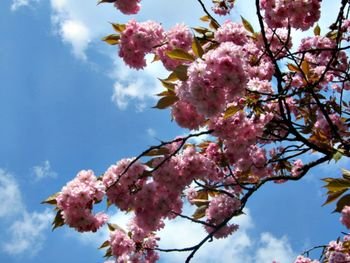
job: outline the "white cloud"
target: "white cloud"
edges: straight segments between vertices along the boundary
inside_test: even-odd
[[[61,34],[64,42],[69,42],[72,46],[72,51],[75,56],[80,59],[85,60],[87,59],[85,52],[86,48],[87,50],[88,45],[91,41],[90,32],[86,25],[79,21],[71,20],[66,20],[62,22],[61,27]]]
[[[22,203],[22,200],[20,191],[18,186],[15,180],[12,175],[8,173],[1,169],[0,170],[0,220],[1,218],[10,217],[16,215],[22,211],[24,207]]]
[[[13,0],[11,7],[12,12],[13,11],[16,11],[18,8],[26,6],[30,6],[32,3],[36,3],[40,1],[41,0]]]
[[[61,0],[51,0],[51,18],[54,30],[62,39],[62,41],[71,45],[73,54],[78,58],[83,60],[87,60],[86,51],[92,40],[99,40],[101,34],[103,33],[108,34],[107,28],[109,26],[107,22],[109,17],[108,12],[102,12],[107,10],[96,6],[96,1],[91,1],[77,0],[73,1]]]
[[[211,242],[207,242],[195,255],[191,262],[197,263],[198,262],[226,263],[230,262],[239,263],[271,263],[273,259],[281,263],[292,262],[296,255],[292,250],[287,238],[286,237],[278,238],[269,233],[263,233],[257,237],[250,236],[250,231],[254,229],[254,223],[251,217],[248,208],[243,215],[238,217],[231,221],[241,226],[238,231],[228,238],[224,239],[216,239]],[[165,228],[158,233],[161,239],[159,243],[159,248],[182,248],[195,245],[205,237],[205,232],[202,226],[183,219],[179,218],[174,220],[166,221]],[[84,244],[95,247],[101,245],[104,241],[108,239],[108,232],[106,227],[95,233],[86,233],[82,234],[69,231],[69,235],[74,237]],[[184,262],[188,255],[188,252],[173,252],[160,254],[162,261],[171,263]],[[133,215],[119,212],[111,217],[110,222],[115,223],[125,229],[128,221]],[[185,206],[183,214],[191,214],[191,206]]]
[[[292,250],[287,238],[285,236],[280,239],[276,238],[272,234],[268,233],[263,233],[260,238],[259,247],[256,253],[254,262],[267,262],[271,263],[274,259],[277,262],[292,262],[293,257],[295,260],[295,254]]]
[[[34,166],[32,170],[36,180],[38,181],[42,179],[50,177],[50,178],[54,178],[57,177],[57,173],[56,172],[52,170],[50,163],[47,159],[42,165]]]
[[[96,6],[96,1],[74,0],[75,1],[61,0],[50,0],[51,4],[51,15],[54,31],[61,37],[62,41],[68,44],[72,47],[72,53],[78,58],[82,60],[87,60],[86,52],[93,41],[100,41],[101,37],[113,32],[108,22],[116,22],[123,23],[130,19],[130,17],[121,15],[111,4],[103,4]],[[116,73],[113,77],[115,81],[113,91],[112,100],[119,109],[123,110],[127,108],[130,101],[135,102],[135,107],[137,111],[142,111],[147,107],[152,106],[147,102],[161,89],[156,77],[162,77],[165,71],[159,63],[150,64],[143,72],[132,70],[126,67],[119,58],[116,64]],[[145,1],[142,3],[143,7],[138,17],[139,21],[144,21],[148,19],[153,19],[159,21],[167,28],[177,23],[182,21],[186,22],[190,25],[198,25],[199,21],[198,18],[203,14],[199,4],[184,0],[177,1],[158,1],[156,5],[151,1]],[[176,9],[180,11],[174,13],[169,18],[168,13],[163,11]],[[113,55],[110,53],[106,54],[111,57],[116,57],[114,50]],[[110,52],[106,49],[101,52]],[[119,21],[115,21],[117,15]]]
[[[34,212],[32,213],[24,212],[21,218],[17,220],[10,226],[9,231],[11,238],[3,244],[3,250],[7,253],[11,255],[24,254],[35,255],[43,246],[45,239],[44,231],[48,229],[53,218],[53,214],[48,209],[41,213]]]
[[[156,94],[161,92],[164,89],[156,78],[157,77],[164,77],[166,74],[166,72],[159,63],[150,63],[151,57],[147,57],[148,66],[142,71],[137,71],[129,68],[122,64],[122,62],[115,60],[115,69],[110,75],[111,78],[116,79],[113,89],[113,94],[111,99],[120,110],[126,110],[130,101],[134,101],[137,110],[142,111],[146,107],[152,105],[148,105],[147,100],[154,99],[156,98]]]
[[[286,237],[279,239],[275,237],[270,233],[264,233],[258,238],[253,238],[248,231],[254,228],[254,224],[248,210],[245,215],[236,218],[232,221],[240,226],[238,231],[228,238],[215,240],[204,245],[196,254],[191,262],[219,262],[223,263],[227,262],[242,263],[271,263],[273,259],[280,263],[288,262],[292,262],[295,256]],[[161,238],[160,245],[161,248],[183,248],[197,244],[205,235],[202,226],[178,219],[173,221],[167,222],[165,229],[160,234]],[[167,262],[184,262],[189,252],[174,252],[172,253],[162,253],[161,258]]]
[[[114,91],[111,99],[119,109],[124,110],[126,109],[128,105],[128,101],[131,99],[136,99],[142,102],[147,96],[148,95],[143,92],[144,90],[143,88],[144,84],[141,79],[137,80],[137,81],[124,86],[119,82],[115,82],[114,87]]]
[[[28,212],[22,199],[20,189],[13,175],[9,174],[0,168],[0,223],[2,226],[1,236],[7,239],[0,239],[0,245],[2,250],[10,255],[21,254],[29,254],[33,255],[41,249],[45,240],[44,232],[49,226],[53,215],[47,210],[41,213],[35,212]]]
[[[253,220],[247,208],[244,215],[234,218],[231,222],[239,225],[239,230],[228,238],[224,239],[215,239],[211,242],[205,243],[195,255],[191,262],[197,263],[201,262],[222,263],[227,263],[231,262],[238,263],[270,263],[274,260],[279,263],[291,262],[295,259],[297,254],[293,252],[287,237],[277,238],[271,233],[263,233],[259,236],[255,237],[249,233],[255,228]],[[205,237],[206,233],[202,225],[193,223],[185,219],[178,218],[174,220],[166,220],[164,229],[157,233],[160,237],[159,248],[165,249],[170,248],[183,248],[195,245]],[[101,245],[109,236],[107,228],[105,227],[95,233],[77,233],[69,230],[68,235],[78,239],[83,244],[90,246],[97,247]],[[161,251],[160,257],[162,261],[171,263],[184,262],[190,252],[178,252],[162,253]],[[115,223],[126,230],[127,223],[132,217],[132,213],[126,214],[122,212],[118,212],[110,217],[110,222]],[[190,215],[193,211],[192,206],[186,205],[183,210],[183,214]]]

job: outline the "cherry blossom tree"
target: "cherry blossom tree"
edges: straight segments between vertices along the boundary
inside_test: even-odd
[[[57,213],[53,223],[53,228],[66,225],[80,232],[95,231],[106,224],[110,232],[110,238],[100,246],[114,262],[156,262],[160,257],[160,252],[176,253],[180,251],[189,253],[186,262],[190,261],[206,242],[232,235],[240,226],[230,221],[242,213],[251,197],[266,184],[299,180],[308,174],[309,170],[323,163],[350,157],[349,125],[350,121],[350,107],[349,98],[350,82],[348,53],[350,36],[349,1],[339,0],[341,5],[335,20],[324,33],[317,23],[320,18],[320,0],[259,0],[246,2],[254,6],[260,27],[256,30],[243,16],[240,23],[228,20],[220,25],[215,16],[226,16],[235,6],[235,0],[212,0],[211,10],[200,0],[193,1],[204,11],[204,16],[200,18],[208,26],[191,28],[183,24],[177,24],[167,31],[158,22],[130,20],[127,24],[112,24],[114,33],[105,37],[104,42],[118,46],[118,56],[131,68],[142,70],[146,65],[146,56],[154,56],[153,63],[161,63],[169,72],[168,78],[159,80],[165,87],[155,108],[160,109],[170,108],[172,117],[178,125],[191,131],[188,136],[182,136],[149,148],[135,157],[121,160],[109,167],[103,175],[97,177],[92,170],[83,170],[59,192],[43,202],[54,206]],[[179,218],[203,225],[206,235],[204,239],[190,247],[165,249],[159,247],[157,234],[165,225],[165,219],[171,220]],[[350,234],[323,246],[317,246],[299,256],[294,263],[325,262],[350,262]],[[350,195],[345,193],[350,189],[350,172],[344,169],[342,178],[324,178],[328,194],[325,204],[336,201],[336,212],[341,213],[341,224],[350,229]],[[119,228],[116,222],[110,222],[106,212],[95,213],[92,208],[101,201],[133,215],[126,229]],[[141,0],[101,0],[100,3],[110,3],[125,15],[135,14],[141,9]],[[292,30],[307,31],[300,43],[293,43]],[[194,206],[194,214],[190,216],[182,213],[184,203]],[[320,259],[312,261],[307,255],[314,249],[320,249]],[[206,134],[210,138],[197,143],[191,143],[191,139]]]

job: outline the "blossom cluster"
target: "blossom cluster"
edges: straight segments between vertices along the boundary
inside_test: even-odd
[[[309,83],[313,83],[319,80],[322,75],[324,75],[323,79],[320,84],[319,88],[328,89],[329,83],[335,79],[339,71],[345,71],[348,67],[348,58],[345,52],[341,51],[337,52],[337,63],[326,71],[328,63],[333,55],[332,50],[336,45],[335,40],[327,37],[319,36],[315,36],[311,37],[307,37],[302,40],[300,45],[297,51],[302,53],[303,60],[307,64],[309,69],[306,75],[299,72],[294,76],[292,80],[291,85],[298,88],[305,87],[305,77]]]
[[[194,28],[196,35],[184,24],[178,24],[166,31],[155,21],[138,22],[134,19],[122,26],[116,39],[119,44],[119,55],[130,68],[141,69],[146,66],[146,55],[151,54],[171,73],[167,79],[162,81],[166,89],[162,94],[171,98],[171,115],[179,126],[192,130],[206,127],[212,135],[206,142],[189,144],[177,137],[172,143],[163,143],[158,152],[150,152],[144,156],[152,156],[146,163],[133,159],[123,159],[110,166],[101,178],[96,178],[92,171],[81,171],[76,178],[65,186],[57,197],[57,207],[60,211],[65,224],[80,231],[95,231],[109,219],[104,213],[93,214],[93,206],[105,197],[122,212],[132,213],[133,217],[128,224],[126,231],[115,227],[110,233],[109,242],[110,250],[117,262],[156,262],[160,257],[154,250],[159,239],[154,233],[165,227],[165,222],[181,215],[185,199],[197,209],[191,220],[204,224],[205,231],[216,238],[224,238],[236,231],[240,226],[228,222],[232,217],[239,214],[245,205],[243,195],[267,179],[280,183],[302,176],[304,164],[300,158],[304,153],[321,148],[325,151],[332,151],[335,145],[349,139],[348,126],[336,101],[336,95],[343,97],[344,90],[350,90],[348,71],[349,64],[346,51],[333,49],[339,44],[334,37],[322,36],[316,32],[315,36],[304,38],[294,54],[291,50],[292,42],[290,28],[307,30],[320,18],[320,0],[262,0],[263,18],[266,24],[262,32],[255,32],[246,20],[243,25],[229,20],[218,26],[210,16],[201,20],[210,20],[210,28]],[[345,236],[343,241],[332,242],[328,245],[324,255],[329,263],[338,263],[350,260],[349,245],[349,236]],[[125,14],[136,14],[140,8],[140,0],[115,0],[114,5]],[[234,0],[213,0],[215,14],[227,15],[234,6]],[[350,206],[345,206],[342,212],[341,222],[350,229]],[[347,19],[341,28],[344,35],[338,38],[345,40],[350,27],[350,23]],[[303,256],[299,256],[294,263],[315,263],[320,262]],[[285,60],[291,60],[285,69],[278,66]],[[275,146],[280,142],[285,142],[284,146]],[[293,143],[299,140],[303,143],[299,145]],[[349,107],[343,100],[343,107]]]
[[[123,14],[129,15],[138,13],[141,7],[139,3],[142,1],[140,0],[116,0],[114,3],[115,7],[120,10]]]
[[[219,42],[219,43],[226,42],[232,42],[237,45],[243,45],[248,42],[247,32],[244,28],[242,24],[236,23],[229,20],[227,20],[221,25],[215,33],[215,40]]]
[[[236,96],[242,94],[246,86],[247,78],[243,66],[243,54],[240,47],[230,42],[224,42],[216,49],[208,51],[203,57],[203,59],[198,59],[188,67],[188,78],[187,85],[182,85],[183,90],[178,89],[178,94],[181,100],[183,98],[196,107],[198,113],[202,114],[209,117],[215,116],[223,111],[226,105],[226,100],[232,99]]]
[[[337,241],[331,241],[325,248],[325,250],[323,254],[324,260],[321,262],[336,263],[340,263],[349,262],[350,260],[350,252],[349,248],[350,236],[346,235],[347,236],[344,236],[342,241],[338,239]],[[320,261],[318,260],[313,260],[307,257],[305,257],[301,255],[300,254],[294,262],[295,263],[320,263]]]
[[[163,41],[164,42],[161,46],[157,48],[155,53],[158,55],[164,66],[168,70],[174,70],[178,66],[182,64],[183,62],[169,58],[166,53],[167,51],[171,51],[175,49],[180,49],[186,51],[190,51],[193,37],[188,27],[183,24],[178,24],[165,33],[165,37]]]
[[[279,28],[283,27],[287,28],[289,24],[290,26],[298,29],[305,30],[309,29],[315,22],[319,20],[320,16],[320,0],[297,0],[293,1],[277,0],[263,0],[260,2],[261,8],[265,10],[265,21],[270,28]]]
[[[346,206],[342,209],[341,213],[342,215],[340,219],[342,224],[348,228],[349,230],[350,228],[350,206]]]
[[[84,170],[79,172],[76,178],[63,187],[56,199],[58,209],[62,211],[62,216],[64,220],[64,223],[80,232],[91,231],[95,232],[100,227],[108,220],[108,216],[103,213],[97,213],[95,216],[92,212],[92,207],[94,203],[101,201],[105,193],[105,187],[101,181],[97,179],[91,170],[86,171]]]
[[[176,102],[172,107],[172,116],[179,126],[193,130],[199,129],[199,127],[203,125],[205,123],[206,119],[204,115],[198,113],[196,109],[192,104],[187,101],[183,99],[181,100]]]
[[[151,52],[154,47],[161,44],[164,38],[164,31],[160,24],[152,21],[148,21],[139,23],[135,20],[130,20],[126,25],[125,30],[121,33],[119,55],[124,61],[128,65],[133,68],[140,69],[146,66],[146,60],[145,58],[146,54]]]
[[[212,9],[216,15],[217,14],[223,16],[229,14],[231,10],[234,6],[234,4],[235,0],[213,0],[214,7],[213,5]]]
[[[222,223],[227,218],[228,218],[234,214],[234,212],[238,210],[241,204],[239,198],[234,198],[224,194],[222,194],[212,200],[211,201],[207,210],[206,211],[207,223],[216,226]],[[239,225],[233,224],[229,225],[225,224],[220,230],[214,233],[214,238],[224,238],[231,234],[238,229]],[[209,233],[215,229],[207,225],[205,228]]]
[[[147,236],[142,235],[142,238],[138,234],[142,232],[142,229],[138,228],[132,221],[128,228],[130,230],[129,234],[122,229],[116,229],[110,232],[109,243],[111,250],[112,254],[116,259],[116,263],[132,262],[137,263],[151,263],[155,262],[159,259],[159,255],[153,250],[158,246],[156,242],[160,239],[152,233]]]
[[[123,159],[116,164],[109,167],[107,171],[103,174],[102,180],[107,190],[106,193],[107,197],[110,202],[118,207],[123,211],[128,211],[129,208],[134,205],[134,201],[135,202],[133,193],[141,189],[146,182],[146,178],[142,178],[142,175],[145,170],[145,166],[137,162],[130,167],[124,175],[123,173],[124,171],[132,161],[132,159]]]

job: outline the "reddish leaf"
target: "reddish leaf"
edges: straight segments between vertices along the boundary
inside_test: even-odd
[[[345,206],[346,206],[350,205],[350,194],[348,194],[344,196],[337,202],[336,209],[332,212],[338,212],[340,213],[344,207]]]
[[[296,72],[300,72],[299,68],[295,65],[293,64],[288,64],[287,66],[290,71]]]
[[[98,4],[105,3],[113,3],[117,1],[115,0],[99,0],[98,3]]]
[[[164,147],[163,148],[155,149],[152,150],[147,152],[147,153],[143,155],[145,156],[157,156],[162,155],[169,154],[169,149]]]

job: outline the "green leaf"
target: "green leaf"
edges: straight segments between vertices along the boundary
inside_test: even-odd
[[[158,102],[153,108],[161,109],[165,109],[171,106],[177,101],[180,99],[178,97],[174,95],[169,95],[171,96],[162,97]]]
[[[195,59],[192,55],[185,51],[181,49],[176,48],[176,49],[170,51],[166,51],[165,53],[168,57],[172,59],[188,61],[193,62]]]
[[[169,90],[174,91],[175,89],[176,84],[172,83],[172,82],[165,80],[159,79],[164,87],[168,89]]]
[[[115,31],[119,33],[123,32],[126,28],[126,25],[124,24],[111,23],[112,26]]]
[[[236,114],[240,109],[240,107],[238,106],[229,106],[226,110],[224,114],[224,119],[226,119]]]
[[[111,241],[107,240],[97,249],[100,249],[110,246],[110,242]]]
[[[154,149],[150,151],[149,151],[145,154],[143,155],[146,156],[157,156],[162,155],[169,154],[169,150],[170,149],[163,147],[158,149]]]
[[[175,72],[171,72],[169,76],[165,79],[163,79],[164,81],[171,82],[179,80],[179,79],[176,74]]]
[[[197,220],[204,217],[205,216],[205,212],[208,207],[208,205],[203,205],[199,207],[198,207],[195,212],[192,216],[192,218],[193,218]]]
[[[329,192],[336,192],[344,190],[348,190],[346,189],[350,188],[350,181],[346,179],[338,178],[327,178],[322,180],[328,183],[323,187],[326,188],[327,188]]]
[[[334,40],[336,39],[338,35],[338,31],[331,31],[327,33],[326,36],[326,37],[331,39]]]
[[[193,40],[192,45],[192,49],[195,55],[198,57],[202,58],[202,57],[204,53],[203,49],[200,43],[197,38],[198,37],[194,37]]]
[[[325,178],[321,179],[321,180],[327,183],[331,182],[335,179],[333,178]]]
[[[56,201],[57,196],[61,193],[59,192],[56,193],[50,196],[45,200],[41,202],[41,204],[45,204],[56,205],[57,203],[57,199]]]
[[[255,33],[255,32],[252,26],[248,20],[246,20],[242,15],[241,17],[242,23],[245,29],[249,32],[253,34]]]
[[[343,156],[343,154],[339,151],[338,151],[331,157],[336,161],[334,162],[338,162]]]
[[[172,91],[166,90],[160,93],[159,93],[155,95],[161,97],[172,95],[174,94]]]
[[[344,207],[345,206],[349,206],[350,204],[350,194],[348,194],[344,196],[337,202],[336,209],[332,212],[338,212],[340,213]]]
[[[324,201],[326,202],[321,205],[324,206],[333,202],[338,199],[341,195],[347,191],[347,189],[346,189],[336,192],[329,193],[326,201]]]
[[[321,30],[318,24],[317,24],[314,29],[313,31],[315,36],[320,36]]]
[[[175,73],[179,80],[180,79],[182,81],[186,81],[188,79],[187,72],[188,66],[182,65],[178,65],[180,66],[177,66],[173,72]]]
[[[112,34],[110,35],[109,35],[103,38],[102,40],[111,45],[116,45],[120,43],[120,35],[116,34]]]
[[[61,214],[62,211],[60,210],[58,210],[55,217],[53,222],[52,225],[52,231],[57,228],[60,227],[62,227],[64,224],[64,220]]]

